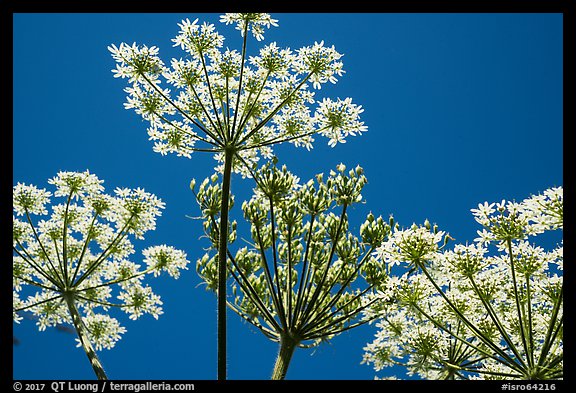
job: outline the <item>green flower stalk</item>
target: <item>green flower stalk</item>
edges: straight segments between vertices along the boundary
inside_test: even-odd
[[[130,84],[125,90],[128,94],[126,109],[133,109],[151,124],[147,132],[154,143],[153,150],[163,155],[170,153],[189,158],[193,152],[211,152],[218,162],[218,169],[222,174],[222,191],[224,196],[219,217],[222,229],[218,260],[226,261],[228,216],[232,171],[248,176],[260,157],[269,158],[273,155],[272,146],[287,142],[299,147],[311,148],[316,134],[327,137],[331,146],[345,142],[346,137],[360,134],[367,129],[359,119],[362,108],[352,103],[350,98],[333,100],[325,98],[318,100],[310,89],[319,90],[324,83],[335,83],[344,72],[340,54],[332,47],[325,46],[323,41],[294,51],[288,48],[281,48],[274,42],[262,47],[255,56],[249,56],[247,49],[249,32],[259,41],[263,40],[264,27],[276,26],[278,21],[263,13],[230,13],[222,16],[221,21],[227,24],[235,24],[243,38],[241,51],[223,49],[224,37],[216,31],[214,25],[186,19],[179,24],[180,30],[173,42],[187,53],[185,59],[172,59],[169,67],[158,57],[158,48],[125,44],[111,45],[109,49],[117,63],[114,77],[127,78]],[[226,379],[226,289],[224,285],[226,270],[224,262],[218,270],[221,285],[218,289],[218,379]],[[163,82],[175,89],[178,93],[173,95]]]
[[[141,189],[115,189],[114,195],[104,194],[103,181],[87,172],[61,172],[48,182],[57,188],[52,196],[64,198],[64,203],[51,205],[51,216],[34,222],[33,216],[47,216],[52,193],[34,186],[18,183],[13,189],[13,208],[16,215],[13,220],[13,319],[20,323],[22,312],[29,311],[37,318],[39,331],[62,324],[72,324],[77,332],[79,344],[84,350],[98,379],[104,380],[108,377],[95,351],[113,348],[126,330],[110,313],[111,308],[120,308],[134,320],[148,313],[157,319],[162,313],[161,300],[143,280],[148,273],[156,276],[164,272],[177,279],[181,269],[187,269],[188,261],[184,252],[165,245],[148,247],[142,251],[146,268],[128,260],[134,249],[130,236],[141,240],[146,232],[155,229],[156,221],[165,205],[159,198]]]
[[[396,231],[377,249],[376,257],[391,268],[408,270],[400,277],[390,276],[378,294],[369,296],[367,300],[378,298],[385,300],[368,310],[367,316],[379,315],[378,332],[374,341],[366,346],[365,363],[373,364],[376,371],[388,366],[399,365],[406,367],[408,374],[428,379],[517,379],[530,380],[561,379],[563,375],[563,252],[562,244],[549,251],[527,240],[545,232],[563,228],[563,191],[561,187],[549,189],[520,203],[508,202],[479,204],[477,209],[472,209],[475,218],[483,227],[473,244],[457,244],[451,249],[446,248],[449,237],[429,224]]]
[[[361,190],[367,181],[360,166],[349,171],[341,164],[325,178],[322,174],[304,184],[284,167],[278,169],[273,161],[252,175],[258,184],[251,199],[243,203],[244,218],[249,222],[252,242],[233,253],[228,251],[228,274],[226,285],[230,285],[233,297],[227,302],[230,308],[272,340],[278,342],[280,347],[271,378],[284,380],[295,348],[315,346],[343,332],[370,321],[361,317],[362,313],[372,302],[363,302],[363,296],[374,288],[382,279],[383,271],[371,255],[390,233],[390,225],[370,214],[360,228],[360,238],[349,231],[348,210],[362,199]],[[215,252],[219,243],[218,206],[221,196],[221,189],[216,179],[205,180],[195,193],[203,213],[206,233],[212,244],[212,249],[197,262],[197,270],[210,290],[216,290],[219,278],[216,274],[219,256]],[[236,225],[228,229],[230,243],[236,239]]]

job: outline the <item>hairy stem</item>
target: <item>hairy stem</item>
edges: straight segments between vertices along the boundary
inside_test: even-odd
[[[284,380],[291,360],[294,352],[298,344],[298,340],[294,338],[287,334],[284,334],[280,341],[280,347],[273,371],[271,379],[274,380]]]
[[[88,332],[84,324],[74,301],[74,296],[71,294],[65,294],[64,298],[67,304],[75,328],[81,344],[85,352],[96,375],[99,380],[108,380],[107,376],[100,361],[93,348],[88,335]]]
[[[218,380],[226,380],[227,373],[226,368],[226,290],[227,263],[228,222],[232,161],[235,153],[233,149],[227,148],[225,151],[223,180],[222,189],[222,199],[220,215],[218,267],[218,298],[217,302],[218,318],[217,323],[218,351]]]

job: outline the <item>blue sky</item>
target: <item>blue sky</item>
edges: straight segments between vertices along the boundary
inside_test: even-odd
[[[363,119],[370,131],[332,149],[319,137],[312,152],[287,146],[277,149],[278,159],[304,180],[333,168],[339,163],[364,167],[369,182],[363,194],[366,203],[350,213],[353,231],[369,211],[386,217],[391,213],[402,226],[428,219],[462,243],[475,237],[478,228],[468,210],[483,201],[519,200],[553,186],[563,185],[562,80],[562,14],[360,14],[273,14],[281,26],[266,32],[264,40],[294,49],[323,40],[343,54],[345,74],[336,85],[324,85],[319,96],[350,98],[364,107]],[[128,331],[114,349],[100,353],[102,361],[111,379],[216,379],[216,298],[201,286],[193,265],[204,247],[200,223],[185,218],[199,212],[188,185],[192,177],[200,180],[212,174],[213,157],[196,152],[190,159],[154,154],[146,133],[146,124],[134,112],[123,109],[125,82],[112,77],[114,62],[105,48],[112,43],[131,42],[158,46],[165,63],[183,53],[170,42],[178,30],[177,23],[186,18],[214,23],[226,38],[225,46],[240,50],[239,32],[218,22],[218,14],[14,14],[14,81],[13,180],[48,187],[46,181],[61,170],[80,171],[88,169],[104,180],[108,191],[118,187],[142,187],[160,197],[167,205],[155,231],[137,245],[137,252],[148,245],[166,243],[186,251],[192,264],[177,282],[164,275],[150,282],[164,301],[164,314],[159,319],[121,320]],[[93,373],[82,350],[75,347],[74,336],[54,329],[39,333],[33,321],[25,320],[13,330],[20,343],[13,350],[14,379],[93,379]],[[286,378],[293,379],[373,379],[373,368],[360,364],[364,346],[375,334],[375,326],[365,326],[348,332],[315,349],[297,349]],[[230,379],[269,379],[278,346],[229,312],[228,369]],[[232,185],[237,202],[246,199],[252,186],[250,181],[235,177]],[[238,203],[231,217],[241,219]],[[252,49],[261,44],[251,40]]]

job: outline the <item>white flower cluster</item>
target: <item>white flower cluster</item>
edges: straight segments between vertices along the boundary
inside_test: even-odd
[[[361,106],[353,104],[349,97],[344,100],[333,101],[326,99],[320,102],[318,110],[315,116],[318,123],[324,131],[319,132],[323,135],[329,137],[329,145],[333,147],[338,143],[345,143],[348,136],[360,135],[368,129],[363,122],[359,122],[360,114],[364,111]]]
[[[255,38],[259,41],[263,40],[263,27],[270,28],[270,26],[278,27],[278,20],[272,19],[270,15],[265,13],[227,13],[221,16],[220,21],[227,24],[236,24],[236,29],[240,31],[243,37],[244,35],[244,30],[250,30]]]
[[[478,231],[479,237],[475,240],[487,243],[493,240],[506,241],[516,239],[524,239],[531,235],[542,233],[547,230],[563,229],[563,187],[549,188],[541,194],[530,197],[519,203],[503,200],[499,203],[487,203],[479,204],[477,209],[471,209],[476,221],[484,227],[483,231]]]
[[[414,225],[410,229],[394,231],[388,240],[383,243],[376,251],[375,255],[383,261],[390,268],[401,263],[415,264],[417,265],[434,257],[439,248],[438,244],[444,237],[444,231],[432,232],[427,228]]]
[[[375,340],[365,347],[364,363],[372,364],[376,371],[395,365],[404,366],[408,375],[428,379],[557,379],[563,377],[563,249],[561,245],[549,250],[528,241],[527,237],[562,227],[563,207],[562,188],[553,188],[519,203],[503,202],[496,204],[483,203],[472,211],[476,220],[485,227],[481,235],[473,244],[457,244],[451,249],[446,249],[448,237],[428,224],[394,232],[375,253],[376,258],[404,273],[400,277],[392,276],[381,286],[377,294],[368,295],[366,301],[380,299],[366,313],[367,317],[379,316]]]
[[[340,54],[332,47],[325,46],[323,41],[293,51],[288,48],[281,48],[274,42],[261,47],[257,56],[247,56],[245,44],[241,53],[235,50],[223,49],[224,37],[217,32],[214,25],[186,19],[179,24],[180,30],[173,43],[188,53],[186,59],[172,59],[167,66],[158,56],[158,47],[123,43],[118,46],[112,45],[108,48],[117,64],[113,72],[115,77],[128,79],[126,108],[134,110],[151,124],[147,132],[154,143],[153,150],[164,155],[170,153],[190,158],[194,151],[214,152],[216,160],[223,161],[225,147],[233,147],[238,158],[234,164],[234,170],[250,177],[249,170],[260,157],[271,158],[273,144],[287,142],[310,149],[316,133],[328,138],[330,146],[345,142],[346,138],[366,131],[367,127],[358,119],[363,110],[361,106],[353,104],[350,98],[333,100],[325,98],[317,102],[310,87],[317,90],[325,83],[335,83],[344,72]],[[263,29],[278,25],[267,13],[225,14],[220,20],[227,24],[234,24],[243,34],[249,30],[259,40],[263,39]],[[163,86],[163,82],[175,89],[176,95]]]
[[[96,350],[109,349],[113,348],[116,342],[121,339],[121,335],[125,333],[126,329],[120,325],[117,320],[105,314],[87,314],[83,319],[84,322],[89,333],[89,337],[94,344]],[[80,340],[76,339],[79,347],[81,346]]]
[[[181,270],[187,270],[188,261],[184,252],[171,246],[161,245],[147,248],[143,251],[144,261],[147,264],[148,268],[153,270],[155,276],[160,275],[161,271],[165,271],[174,278],[179,278]]]
[[[19,322],[21,312],[29,311],[37,317],[39,330],[62,323],[72,323],[73,315],[79,312],[90,339],[97,350],[112,348],[125,331],[116,319],[108,314],[110,307],[117,306],[134,319],[148,313],[157,318],[162,312],[160,299],[142,280],[147,273],[157,275],[163,271],[178,279],[180,269],[187,269],[186,253],[165,245],[155,246],[142,250],[147,269],[127,259],[135,252],[130,236],[142,239],[145,233],[154,229],[164,203],[155,196],[139,188],[133,189],[117,188],[113,195],[105,194],[102,180],[86,171],[82,172],[61,172],[47,182],[55,187],[53,194],[33,185],[17,184],[13,189],[13,295],[14,319]],[[47,206],[52,195],[63,199],[63,203],[52,205],[49,217]],[[40,216],[35,223],[34,216]]]
[[[367,181],[360,166],[347,171],[345,164],[340,164],[326,176],[320,175],[304,184],[284,166],[278,169],[274,161],[259,169],[254,178],[257,182],[252,198],[242,204],[245,219],[250,223],[253,246],[241,248],[229,255],[229,274],[234,280],[231,289],[234,296],[227,305],[244,319],[255,326],[271,339],[278,341],[286,334],[296,337],[298,346],[316,345],[365,322],[360,321],[361,312],[370,305],[362,302],[362,296],[376,286],[382,271],[371,254],[382,242],[390,232],[389,226],[380,218],[370,214],[360,228],[360,238],[349,230],[347,210],[362,200],[361,192]],[[201,185],[196,195],[205,219],[205,230],[214,250],[218,247],[217,237],[219,232],[217,227],[221,190],[218,185],[209,185],[207,179]],[[218,288],[217,257],[214,251],[210,251],[197,261],[197,270],[210,291]],[[235,240],[233,225],[229,244]]]

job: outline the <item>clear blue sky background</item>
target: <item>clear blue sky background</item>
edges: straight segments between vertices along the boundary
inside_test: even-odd
[[[369,181],[364,193],[366,203],[351,212],[353,231],[369,210],[385,217],[392,213],[403,226],[429,218],[461,242],[474,239],[478,228],[468,210],[482,201],[519,200],[552,186],[563,185],[562,128],[562,16],[558,14],[275,14],[281,27],[266,31],[266,40],[294,49],[322,40],[342,53],[346,72],[337,85],[325,85],[319,96],[351,97],[365,108],[363,118],[370,131],[332,149],[319,137],[312,152],[287,146],[277,150],[281,162],[305,180],[340,163],[363,166]],[[78,171],[88,169],[104,180],[108,191],[118,187],[142,187],[162,198],[168,205],[155,230],[136,246],[138,252],[147,245],[166,243],[185,250],[193,264],[178,281],[162,276],[150,282],[164,301],[164,315],[157,321],[150,317],[134,321],[121,319],[128,331],[113,350],[101,352],[102,361],[111,379],[216,379],[216,296],[204,290],[195,271],[195,261],[201,254],[201,224],[184,217],[199,213],[188,186],[191,178],[202,179],[212,173],[213,157],[195,153],[191,159],[155,154],[146,134],[146,124],[132,111],[123,110],[125,82],[112,77],[114,63],[105,47],[123,42],[157,45],[165,62],[183,53],[170,42],[178,30],[177,23],[186,17],[215,23],[230,48],[240,49],[239,32],[218,22],[217,14],[14,14],[14,181],[48,187],[47,180],[61,170]],[[75,347],[74,336],[54,329],[39,333],[33,321],[25,320],[13,330],[20,343],[14,347],[13,365],[15,379],[91,379],[95,377],[82,350]],[[296,352],[288,374],[288,379],[373,379],[373,368],[360,364],[364,345],[373,339],[374,326],[365,326],[338,336],[331,344]],[[278,346],[229,312],[229,378],[234,379],[269,379]],[[232,183],[238,202],[248,197],[251,183],[236,176]],[[239,203],[231,214],[241,220]]]

